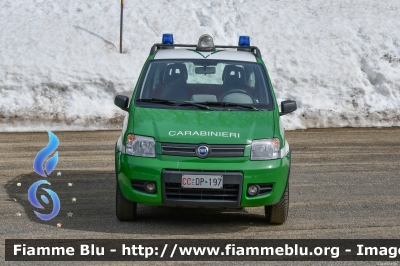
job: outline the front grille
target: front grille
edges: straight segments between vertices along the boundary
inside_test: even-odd
[[[224,185],[222,189],[195,189],[181,188],[181,183],[165,182],[166,199],[191,200],[202,200],[233,201],[233,202],[237,201],[239,194],[239,184],[228,184]]]
[[[209,153],[207,157],[243,157],[244,155],[245,145],[208,145],[210,149]],[[196,149],[200,144],[187,144],[165,143],[161,143],[162,150],[162,154],[166,155],[183,156],[197,156]]]
[[[240,205],[243,180],[243,176],[242,173],[236,172],[217,172],[189,171],[167,170],[163,170],[162,175],[163,203],[167,206],[205,207],[218,208],[222,207],[231,208],[238,208]],[[182,188],[181,183],[182,175],[223,175],[223,189],[189,188]]]

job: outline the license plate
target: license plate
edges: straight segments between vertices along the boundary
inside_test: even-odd
[[[223,176],[221,175],[182,175],[182,179],[181,186],[183,188],[202,188],[219,189],[223,188]]]

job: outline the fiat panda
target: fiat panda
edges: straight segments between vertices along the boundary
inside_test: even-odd
[[[240,36],[238,46],[216,45],[210,35],[202,35],[196,44],[174,44],[173,34],[163,34],[162,43],[154,44],[144,65],[131,98],[120,95],[116,95],[114,104],[126,112],[121,135],[117,141],[115,149],[116,195],[116,217],[122,221],[131,221],[137,217],[137,204],[146,204],[181,207],[223,208],[264,207],[267,223],[282,224],[287,220],[289,205],[289,183],[291,151],[285,136],[280,116],[285,115],[298,109],[295,101],[282,101],[280,110],[274,92],[273,87],[259,49],[250,45],[250,37]]]

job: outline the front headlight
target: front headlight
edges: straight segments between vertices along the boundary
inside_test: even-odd
[[[155,143],[154,138],[149,137],[145,137],[132,134],[128,134],[126,141],[125,153],[131,155],[145,157],[155,157]]]
[[[280,141],[278,138],[270,138],[272,139],[268,139],[254,140],[251,145],[251,160],[265,160],[281,158]]]

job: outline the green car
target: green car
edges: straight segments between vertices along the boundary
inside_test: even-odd
[[[238,46],[215,46],[211,35],[201,35],[197,45],[174,44],[172,34],[164,34],[162,43],[153,45],[148,58],[142,70],[131,99],[121,95],[116,96],[115,104],[127,112],[123,125],[122,133],[117,142],[115,150],[116,188],[116,215],[120,221],[131,221],[137,217],[137,204],[183,207],[222,208],[264,207],[267,223],[282,224],[287,220],[289,203],[290,148],[285,138],[280,116],[297,110],[296,101],[282,101],[280,112],[268,73],[258,48],[250,45],[249,36],[240,36]]]

